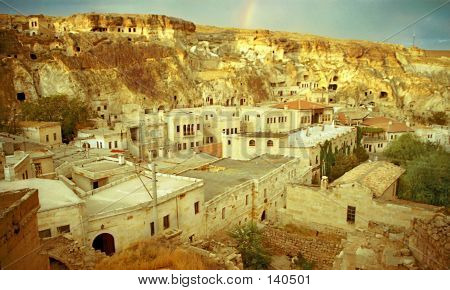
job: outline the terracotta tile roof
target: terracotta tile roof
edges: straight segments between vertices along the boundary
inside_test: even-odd
[[[369,115],[369,112],[361,111],[351,111],[347,112],[339,112],[337,118],[342,124],[344,124],[348,125],[353,120],[361,120],[365,118]]]
[[[395,120],[390,118],[384,117],[374,117],[372,118],[366,118],[368,119],[364,120],[363,125],[370,126],[379,124],[384,123],[388,123],[389,121],[394,122],[395,122]]]
[[[289,109],[302,110],[321,109],[327,108],[329,107],[320,104],[302,100],[296,100],[294,101],[287,102],[285,103],[281,103],[273,106],[273,108],[278,108],[283,109],[286,105]]]
[[[387,122],[389,123],[384,123],[376,125],[376,127],[384,129],[384,131],[389,133],[404,132],[409,132],[414,131],[404,123],[400,122],[395,122],[391,123]]]
[[[385,117],[375,117],[373,118],[369,118],[364,120],[362,124],[366,126],[381,128],[386,132],[392,133],[399,132],[410,132],[414,130],[409,127],[405,124],[405,123],[397,121],[393,119]]]
[[[382,196],[385,191],[405,172],[405,169],[388,162],[384,161],[376,161],[372,162],[366,162],[358,166],[347,172],[342,176],[334,181],[331,185],[335,185],[346,184],[350,183],[357,182],[366,187],[370,189],[376,197]]]

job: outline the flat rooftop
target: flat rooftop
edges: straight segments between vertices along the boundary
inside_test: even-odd
[[[242,161],[227,159],[223,159],[214,163],[210,166],[202,167],[182,173],[181,176],[191,177],[204,180],[205,196],[205,202],[233,187],[252,179],[259,178],[267,174],[272,170],[277,168],[295,158],[264,155],[248,161]]]
[[[99,191],[85,199],[86,203],[86,213],[91,216],[112,211],[134,207],[143,204],[151,202],[152,199],[141,181],[138,177],[136,177]],[[184,178],[180,176],[173,176],[162,174],[157,174],[157,185],[158,199],[174,192],[193,185],[200,181],[190,178]],[[148,190],[151,191],[152,186],[151,179],[145,176],[141,176],[141,178]]]
[[[79,131],[78,134],[78,138],[88,138],[88,136],[101,135],[106,135],[119,134],[122,132],[126,132],[126,130],[115,129],[105,128],[98,128],[96,129],[84,129]]]
[[[14,165],[18,164],[21,160],[30,155],[24,152],[19,151],[15,151],[14,154],[15,155],[9,155],[5,156],[6,161],[5,159],[7,165]]]
[[[96,157],[114,156],[118,153],[111,152],[111,149],[100,149],[92,148],[88,150],[88,152],[81,148],[69,145],[70,146],[63,146],[51,149],[55,155],[54,154],[54,159],[55,167],[59,166],[65,162],[72,162],[80,160],[85,159]]]
[[[320,126],[312,126],[290,134],[288,138],[288,147],[312,147],[318,144],[327,140],[333,139],[341,135],[349,133],[353,130],[351,126],[343,126],[325,125]]]
[[[9,182],[5,181],[4,180],[0,181],[0,192],[30,188],[38,189],[39,200],[40,202],[40,207],[39,212],[45,211],[58,208],[75,205],[82,203],[82,200],[67,186],[62,181],[46,179],[33,178],[31,179],[21,180]]]
[[[127,165],[121,165],[117,162],[109,160],[97,160],[95,161],[77,166],[78,167],[86,171],[93,173],[97,173],[116,169],[117,168],[124,167]]]
[[[178,174],[185,171],[192,169],[197,168],[203,165],[214,162],[219,160],[219,158],[210,155],[205,153],[197,153],[191,152],[193,153],[188,152],[182,156],[184,158],[181,158],[176,155],[171,158],[158,158],[155,163],[156,163],[158,172],[169,174]]]

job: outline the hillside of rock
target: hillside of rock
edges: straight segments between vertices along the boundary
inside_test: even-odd
[[[357,106],[371,102],[379,112],[404,119],[414,116],[427,116],[433,111],[449,111],[450,59],[447,52],[432,53],[416,48],[363,41],[333,39],[309,35],[261,30],[245,30],[200,26],[188,21],[160,15],[125,15],[88,13],[62,17],[0,15],[0,104],[3,118],[19,104],[18,93],[24,93],[26,100],[61,95],[93,101],[109,101],[111,113],[120,113],[121,104],[138,103],[147,108],[197,106],[207,103],[227,105],[237,104],[243,97],[248,104],[280,100],[273,87],[280,86],[290,87],[308,83],[317,91],[327,93],[331,102],[348,106]],[[38,20],[39,27],[30,27],[30,21]]]

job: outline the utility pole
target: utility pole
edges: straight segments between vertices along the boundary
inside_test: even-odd
[[[159,233],[158,232],[158,215],[157,206],[158,200],[157,187],[156,170],[156,166],[154,162],[153,161],[150,165],[150,168],[152,172],[152,182],[153,202],[153,217],[155,228],[155,234]]]
[[[141,162],[145,160],[145,130],[145,117],[142,111],[139,114],[139,158]]]

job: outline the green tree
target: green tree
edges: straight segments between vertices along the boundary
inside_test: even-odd
[[[66,96],[54,96],[50,97],[42,98],[27,102],[24,102],[21,106],[22,118],[26,120],[61,122],[63,140],[67,142],[75,137],[76,131],[76,127],[78,124],[86,122],[93,114],[88,103],[79,99],[73,98],[71,99]]]
[[[450,169],[450,153],[444,151],[441,146],[427,142],[423,142],[414,135],[406,134],[391,143],[384,152],[384,155],[389,158],[391,162],[398,163],[407,170],[400,180],[399,193],[399,197],[404,199],[436,205],[449,206],[448,190],[450,185],[449,177]]]
[[[353,153],[356,157],[358,161],[358,163],[361,163],[367,161],[369,158],[369,156],[365,149],[361,146],[357,146],[354,150]]]
[[[241,255],[243,260],[244,267],[247,269],[268,269],[270,262],[270,257],[267,253],[262,246],[262,236],[260,231],[255,223],[250,223],[243,226],[237,226],[230,231],[230,236],[236,240],[238,244],[237,248]]]
[[[402,179],[399,197],[430,204],[445,206],[449,206],[450,170],[450,154],[443,151],[433,151],[407,162],[406,172]]]
[[[429,143],[425,143],[420,140],[416,135],[410,134],[405,134],[400,136],[397,140],[391,142],[383,153],[383,154],[393,162],[403,164],[429,152],[439,150],[439,146]]]
[[[336,156],[335,166],[332,166],[331,171],[329,177],[330,177],[330,181],[334,180],[340,177],[348,171],[359,165],[358,159],[357,158],[355,154],[347,155],[342,153],[338,153]]]

